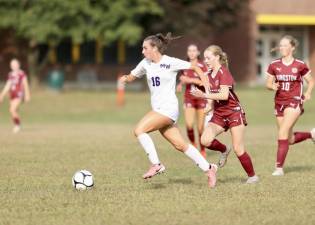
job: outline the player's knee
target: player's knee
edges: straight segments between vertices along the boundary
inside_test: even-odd
[[[10,113],[12,114],[16,114],[16,109],[14,107],[10,107],[9,110]]]
[[[241,145],[237,144],[233,144],[233,148],[235,153],[236,153],[237,156],[240,156],[244,154],[245,150],[244,149]]]
[[[142,128],[137,126],[134,130],[134,134],[137,138],[140,134],[144,133],[143,129],[140,129]]]
[[[203,146],[210,146],[212,142],[214,139],[214,137],[203,134],[202,135],[200,141]]]
[[[288,139],[289,133],[289,129],[286,127],[280,127],[279,132],[278,130],[278,135],[279,139]]]

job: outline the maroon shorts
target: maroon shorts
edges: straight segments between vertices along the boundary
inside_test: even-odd
[[[184,101],[184,108],[188,108],[203,109],[206,107],[207,101],[203,99],[195,98],[185,98]]]
[[[12,100],[17,98],[23,100],[24,98],[24,93],[20,91],[20,92],[15,91],[11,91],[10,94],[10,99]]]
[[[244,124],[246,127],[247,123],[244,111],[239,110],[241,111],[231,111],[231,113],[223,116],[215,112],[214,113],[210,121],[208,121],[218,125],[225,129],[225,131],[233,127],[235,127]]]
[[[301,112],[301,116],[304,112],[303,103],[302,105],[301,101],[292,100],[290,101],[279,103],[276,102],[275,105],[275,109],[274,113],[276,117],[283,117],[284,113],[284,110],[287,108],[292,108],[297,109],[295,108],[300,108]]]

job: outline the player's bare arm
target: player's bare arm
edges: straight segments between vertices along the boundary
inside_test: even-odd
[[[304,94],[305,98],[304,101],[307,101],[311,99],[312,90],[313,90],[315,83],[314,79],[310,73],[308,73],[308,74],[304,76],[304,78],[307,83],[307,89]]]
[[[181,78],[180,79],[181,83],[186,84],[194,84],[200,86],[202,86],[203,85],[201,80],[196,78],[191,78],[184,75],[183,75],[179,77]]]
[[[194,65],[192,65],[191,68],[193,70],[197,73],[200,78],[203,85],[205,87],[206,93],[209,93],[210,92],[210,88],[209,81],[207,76],[198,66]]]
[[[279,83],[275,82],[275,80],[274,76],[273,76],[269,74],[267,76],[266,84],[266,88],[270,90],[277,91],[279,87]]]
[[[123,75],[119,80],[119,82],[125,83],[129,83],[134,81],[134,79],[135,81],[137,77],[131,74],[127,74],[129,75]]]
[[[27,77],[24,77],[23,82],[23,86],[25,93],[25,100],[26,102],[30,101],[31,98],[30,94],[30,90],[28,81]]]
[[[197,89],[193,89],[191,92],[192,95],[196,97],[208,99],[213,100],[227,100],[229,95],[229,89],[230,87],[226,85],[220,85],[220,91],[217,93],[205,93]]]
[[[10,89],[11,83],[10,81],[7,81],[0,95],[0,102],[2,102],[4,98],[4,96],[8,93]]]

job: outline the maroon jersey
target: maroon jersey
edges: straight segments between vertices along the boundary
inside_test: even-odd
[[[196,99],[196,97],[192,96],[190,92],[191,92],[192,87],[194,84],[187,83],[186,86],[184,95],[185,99]],[[184,70],[181,74],[190,78],[195,78],[199,79],[199,77],[197,73],[193,70],[191,69],[187,69],[189,70]],[[207,67],[201,62],[198,62],[198,67],[204,72],[208,71],[207,70]],[[203,90],[204,92],[204,89]]]
[[[275,102],[282,103],[287,102],[291,100],[296,100],[301,101],[303,98],[303,76],[309,73],[311,71],[304,62],[296,59],[292,60],[294,61],[289,65],[285,65],[282,61],[282,59],[279,59],[272,62],[269,66],[267,72],[271,75],[275,77],[275,82],[278,82],[280,86],[275,95]]]
[[[8,82],[9,80],[11,84],[10,89],[10,94],[11,98],[22,98],[24,95],[23,80],[26,76],[26,75],[22,70],[15,74],[14,76],[13,72],[10,72],[8,75]]]
[[[221,115],[225,115],[229,114],[233,111],[243,111],[238,98],[234,91],[234,80],[231,74],[228,69],[223,66],[221,66],[221,67],[215,76],[213,78],[212,73],[214,71],[210,70],[208,73],[209,82],[210,82],[211,93],[218,93],[220,89],[220,85],[224,85],[229,86],[229,95],[227,100],[218,100],[214,101],[214,113],[217,113]]]

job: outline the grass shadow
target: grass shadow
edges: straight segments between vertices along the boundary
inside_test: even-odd
[[[217,181],[217,182],[222,184],[237,183],[242,183],[243,181],[243,179],[237,176],[233,176],[235,177],[228,177],[221,179],[223,178],[219,178]]]
[[[315,167],[313,166],[290,166],[285,168],[285,173],[298,172],[308,171],[312,171],[315,170]]]
[[[190,179],[192,178],[170,178],[168,181],[169,184],[191,184],[194,182]]]

